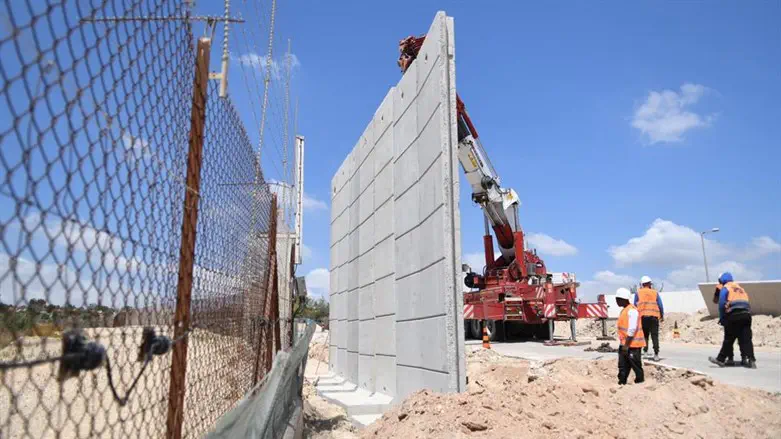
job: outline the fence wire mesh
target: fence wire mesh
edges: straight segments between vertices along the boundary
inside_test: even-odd
[[[177,429],[186,437],[201,436],[267,372],[279,343],[280,316],[276,289],[278,282],[276,246],[277,226],[276,197],[262,178],[255,141],[245,128],[239,112],[229,98],[219,97],[217,81],[209,81],[199,188],[186,186],[197,54],[186,2],[175,0],[7,1],[0,3],[0,365],[0,437],[177,437],[171,431],[172,411],[180,413]],[[196,193],[197,237],[190,272],[181,270],[185,192]],[[178,286],[191,274],[190,327],[174,329]],[[175,404],[173,378],[179,371],[185,378],[183,407]],[[186,350],[185,368],[172,363],[171,347]],[[94,17],[144,17],[148,19],[94,21]]]

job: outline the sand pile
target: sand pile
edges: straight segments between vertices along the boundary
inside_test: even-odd
[[[718,319],[710,317],[707,311],[703,310],[693,315],[681,313],[668,313],[660,327],[660,338],[664,341],[678,341],[688,343],[713,344],[720,345],[723,339],[723,327],[718,324]],[[753,341],[755,346],[781,347],[781,317],[775,317],[764,315],[757,315],[752,318]],[[600,320],[585,319],[578,321],[577,333],[578,337],[598,337],[603,333]],[[569,325],[565,322],[556,322],[554,334],[559,337],[566,338],[570,336]],[[607,321],[608,334],[615,338],[616,330],[616,321],[612,319]],[[680,339],[673,340],[673,329],[676,321],[680,332]]]
[[[329,359],[329,331],[323,330],[318,325],[310,343],[308,354],[308,358],[315,359],[328,365]]]
[[[330,403],[317,395],[311,379],[319,373],[324,373],[328,368],[328,330],[322,331],[318,325],[309,346],[309,357],[303,390],[304,408],[304,437],[315,439],[350,439],[358,437],[357,430],[347,418],[346,413],[342,407]]]
[[[357,430],[347,418],[344,410],[340,407],[330,403],[317,395],[313,385],[309,382],[305,381],[303,392],[304,404],[304,437],[311,439],[347,439],[358,438]]]
[[[781,395],[724,385],[705,377],[685,371],[675,371],[646,365],[646,384],[622,386],[616,384],[616,360],[593,361],[566,359],[537,364],[502,357],[492,352],[480,350],[468,356],[469,391],[462,394],[440,394],[425,390],[416,393],[360,433],[363,438],[425,438],[477,437],[506,438],[524,437],[539,438],[568,437],[739,437],[768,438],[781,437]]]

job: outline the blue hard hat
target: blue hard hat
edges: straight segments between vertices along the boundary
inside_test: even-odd
[[[731,273],[729,272],[725,272],[720,275],[719,279],[719,283],[724,284],[728,283],[733,281],[733,277]]]

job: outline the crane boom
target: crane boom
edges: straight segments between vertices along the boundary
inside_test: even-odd
[[[503,257],[508,263],[515,259],[515,250],[513,233],[520,230],[518,218],[518,209],[520,202],[517,194],[512,188],[502,188],[499,176],[482,146],[477,131],[472,123],[462,100],[457,94],[458,157],[460,163],[472,190],[472,200],[481,207],[487,222],[493,229]],[[426,36],[418,37],[411,36],[401,41],[399,48],[401,53],[398,63],[404,73],[416,57]]]

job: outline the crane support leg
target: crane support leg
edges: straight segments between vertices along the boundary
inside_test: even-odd
[[[495,258],[493,244],[493,240],[490,234],[484,236],[483,241],[484,239],[484,250],[486,266],[488,270],[493,269],[495,262]]]

